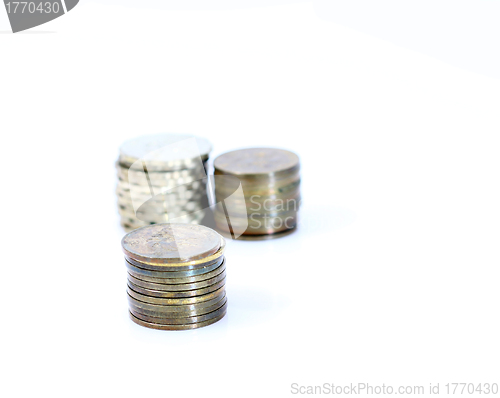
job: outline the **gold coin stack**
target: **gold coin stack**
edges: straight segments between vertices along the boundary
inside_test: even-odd
[[[128,296],[130,317],[136,323],[146,327],[163,330],[182,330],[199,328],[216,322],[224,317],[227,307],[227,301],[225,292],[226,264],[224,255],[225,239],[212,229],[200,225],[184,224],[156,224],[137,229],[124,236],[122,243],[128,274]]]
[[[217,203],[215,210],[215,221],[216,227],[221,233],[234,239],[246,239],[257,240],[281,237],[295,230],[301,198],[300,193],[300,164],[298,156],[294,153],[285,150],[272,148],[250,148],[225,153],[214,160],[215,192]],[[243,194],[237,194],[240,186]],[[234,180],[238,182],[237,187]]]
[[[146,225],[169,222],[199,224],[203,218],[208,205],[206,185],[206,164],[212,147],[208,141],[191,135],[171,134],[158,134],[139,137],[126,141],[121,147],[117,165],[118,183],[116,192],[118,197],[118,207],[122,226],[127,232]]]

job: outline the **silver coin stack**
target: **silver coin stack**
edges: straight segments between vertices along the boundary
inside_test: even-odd
[[[118,210],[121,217],[121,225],[128,232],[137,228],[153,224],[170,222],[199,224],[203,218],[208,207],[208,202],[206,186],[206,164],[212,147],[207,140],[190,135],[176,134],[158,134],[144,136],[128,140],[121,146],[118,160],[116,165],[118,177],[117,193],[118,201]]]

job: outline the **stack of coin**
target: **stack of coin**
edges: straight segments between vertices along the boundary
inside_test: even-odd
[[[208,141],[191,135],[169,134],[159,134],[140,137],[126,141],[121,147],[117,166],[118,182],[117,191],[119,212],[121,217],[121,224],[127,232],[146,225],[169,222],[198,224],[203,218],[208,205],[206,185],[206,165],[211,147]]]
[[[168,223],[152,225],[140,228],[129,233],[121,240],[128,271],[128,294],[130,317],[137,324],[151,328],[165,330],[184,330],[207,326],[220,320],[226,314],[227,302],[225,293],[226,267],[224,254],[225,244],[224,238],[210,228],[200,225]]]
[[[250,148],[225,153],[214,160],[215,192],[217,203],[215,210],[215,226],[221,233],[234,239],[266,239],[279,237],[293,231],[297,224],[297,215],[300,204],[300,165],[298,155],[285,150],[270,148]],[[235,179],[239,180],[238,188],[234,183]],[[237,194],[240,187],[243,192]]]

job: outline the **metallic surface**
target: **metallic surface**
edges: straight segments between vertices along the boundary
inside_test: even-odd
[[[195,304],[210,300],[218,296],[222,292],[225,290],[225,285],[216,290],[210,293],[199,296],[194,297],[182,298],[161,298],[153,297],[142,294],[135,291],[127,284],[127,291],[129,295],[139,301],[151,304],[168,305],[176,305]]]
[[[175,223],[200,224],[204,216],[203,210],[208,208],[207,185],[206,170],[211,144],[205,139],[190,135],[176,134],[157,134],[134,138],[123,143],[116,166],[118,181],[116,192],[118,199],[118,208],[121,219],[120,223],[127,233],[144,226],[162,223]]]
[[[160,283],[153,283],[141,280],[129,274],[127,279],[134,285],[146,289],[154,291],[184,291],[197,290],[211,286],[224,279],[226,275],[225,270],[222,270],[219,274],[212,278],[203,281],[191,283],[184,283],[180,282],[168,284]]]
[[[163,284],[169,285],[174,284],[187,284],[201,282],[212,278],[218,275],[226,269],[225,257],[222,257],[222,263],[219,261],[211,266],[209,271],[207,266],[205,268],[206,272],[192,276],[181,276],[185,273],[179,272],[174,272],[173,274],[180,274],[177,278],[170,272],[161,272],[159,277],[144,275],[140,273],[137,273],[132,270],[128,269],[128,274],[135,279],[145,282],[162,285]]]
[[[127,295],[130,307],[137,311],[150,316],[156,316],[172,318],[179,317],[196,316],[194,315],[210,312],[215,309],[214,307],[220,306],[221,302],[226,299],[226,293],[223,291],[217,296],[210,300],[198,304],[180,305],[162,305],[145,303],[137,300],[129,295]]]
[[[129,313],[131,319],[136,323],[142,326],[155,329],[164,330],[186,330],[200,328],[215,323],[221,319],[225,316],[226,312],[225,312],[220,315],[216,317],[209,320],[197,323],[188,324],[182,325],[163,325],[150,322],[143,321],[136,317],[131,313]]]
[[[295,153],[281,149],[271,148],[247,148],[226,153],[216,158],[214,162],[214,168],[224,174],[252,176],[267,176],[273,173],[291,172],[299,167],[299,158]]]
[[[218,251],[214,254],[205,258],[181,263],[162,263],[140,262],[125,256],[126,260],[134,266],[147,270],[163,272],[172,271],[170,272],[181,271],[185,272],[189,271],[193,271],[197,269],[204,268],[213,264],[213,262],[220,261],[225,249],[225,240],[221,235],[222,244]],[[198,275],[199,273],[180,275],[181,276],[187,276]]]
[[[122,240],[122,247],[124,252],[128,257],[140,262],[145,263],[159,264],[166,263],[183,263],[195,261],[215,254],[219,249],[223,240],[220,235],[211,229],[200,225],[178,224],[158,224],[140,228],[124,236]]]
[[[204,314],[199,314],[194,316],[178,318],[174,318],[156,317],[150,316],[137,312],[132,309],[129,310],[134,316],[144,321],[149,322],[160,324],[164,324],[177,325],[197,323],[209,320],[217,317],[226,312],[227,308],[227,300],[224,300],[223,304],[214,310],[208,313]]]
[[[287,236],[293,233],[297,230],[297,226],[292,228],[281,232],[266,234],[257,235],[245,234],[234,238],[235,240],[254,241],[258,241],[276,239]],[[221,234],[231,239],[231,234],[220,231]]]
[[[128,259],[125,262],[129,273],[140,279],[147,280],[142,277],[163,279],[182,278],[198,277],[208,273],[214,270],[220,266],[225,261],[223,255],[214,260],[203,264],[204,265],[197,268],[184,271],[162,271],[148,270],[143,268],[141,263],[139,268],[137,265],[131,263],[132,260]]]
[[[166,298],[164,299],[177,298],[202,297],[202,296],[217,290],[225,285],[225,274],[223,279],[210,286],[194,290],[178,291],[153,290],[144,288],[133,284],[129,278],[128,283],[128,287],[133,290],[133,291],[149,297],[150,298]]]
[[[137,137],[124,142],[120,148],[119,164],[132,165],[138,160],[144,160],[149,165],[156,169],[156,165],[160,169],[169,169],[184,168],[195,160],[206,158],[211,150],[211,144],[206,140],[192,135],[178,134],[157,134]]]
[[[214,179],[216,203],[214,214],[215,225],[218,231],[225,236],[229,236],[234,239],[258,240],[269,239],[286,236],[286,232],[295,230],[298,220],[297,216],[300,206],[301,199],[300,188],[300,163],[297,155],[289,151],[272,148],[251,148],[230,152],[222,155],[214,160],[215,175],[220,177]],[[220,178],[223,176],[230,176],[239,178],[238,186],[229,178]],[[232,195],[240,184],[243,195]]]

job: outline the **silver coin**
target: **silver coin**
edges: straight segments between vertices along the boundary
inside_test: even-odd
[[[157,134],[138,137],[124,142],[120,149],[119,164],[142,170],[144,163],[150,171],[157,170],[171,170],[182,169],[202,162],[208,155],[211,150],[211,144],[206,140],[192,135],[176,134]]]

